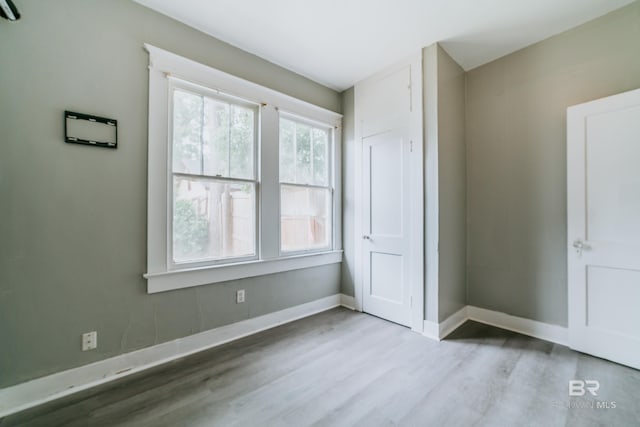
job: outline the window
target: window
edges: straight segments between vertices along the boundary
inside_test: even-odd
[[[172,83],[172,166],[171,251],[173,264],[185,264],[224,260],[254,258],[256,254],[256,196],[255,150],[256,144],[257,106],[207,94],[203,90],[189,89],[186,83]]]
[[[340,262],[342,258],[340,228],[340,115],[149,45],[144,45],[150,56],[149,77],[149,101],[147,263],[146,279],[151,293]]]
[[[331,244],[332,218],[331,219],[332,190],[329,185],[330,181],[329,161],[331,150],[332,130],[325,127],[319,127],[285,116],[280,119],[279,130],[279,149],[280,195],[281,209],[280,214],[281,252],[290,252],[320,250],[329,248]]]

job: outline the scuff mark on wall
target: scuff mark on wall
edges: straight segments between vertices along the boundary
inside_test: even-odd
[[[195,295],[195,302],[197,309],[198,327],[198,331],[203,331],[204,329],[202,307],[200,303],[200,295],[198,289],[199,288],[195,288],[194,297]]]
[[[153,312],[154,332],[154,339],[153,343],[157,344],[159,343],[158,336],[158,325],[157,310],[157,306],[155,303],[153,306]]]
[[[123,332],[121,339],[121,343],[120,348],[122,352],[126,352],[126,341],[129,333],[131,329],[131,325],[132,321],[130,313],[128,316],[127,325]]]

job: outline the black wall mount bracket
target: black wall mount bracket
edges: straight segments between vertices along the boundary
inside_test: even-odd
[[[109,148],[117,148],[117,120],[91,115],[69,111],[64,111],[65,123],[64,127],[65,131],[65,142]],[[75,120],[83,121],[84,126],[81,126],[82,132],[72,135],[68,134],[73,131],[69,128],[74,127],[70,121],[77,121]],[[88,135],[97,135],[104,136],[108,134],[113,137],[105,141],[95,139]],[[76,132],[80,132],[80,129],[76,129]],[[99,125],[94,127],[92,124]]]

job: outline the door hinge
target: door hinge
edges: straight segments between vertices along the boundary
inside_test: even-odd
[[[410,152],[413,152],[413,141],[410,141]]]
[[[410,297],[410,307],[412,307],[413,303],[413,299],[414,298]]]

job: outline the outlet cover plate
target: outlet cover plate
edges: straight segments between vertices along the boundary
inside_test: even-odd
[[[91,332],[85,333],[82,336],[82,351],[86,351],[96,349],[97,347],[97,334],[96,330]]]
[[[236,302],[237,304],[244,303],[245,301],[245,290],[238,290],[236,293]]]

